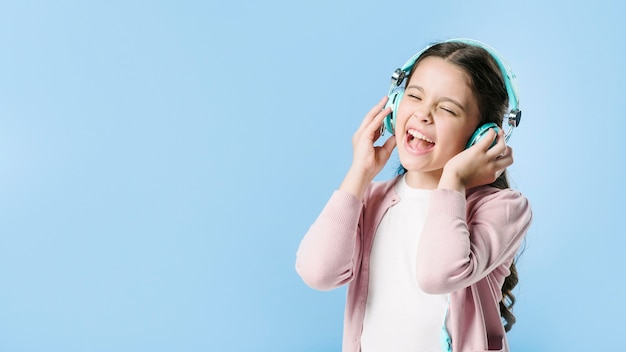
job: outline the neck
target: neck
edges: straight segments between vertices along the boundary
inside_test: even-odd
[[[411,171],[407,170],[405,174],[406,181],[407,185],[412,188],[421,189],[427,189],[431,190],[437,188],[442,174],[442,169],[426,172]]]

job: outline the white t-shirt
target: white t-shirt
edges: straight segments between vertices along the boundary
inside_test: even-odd
[[[369,287],[361,341],[361,352],[441,352],[440,337],[448,302],[448,295],[431,295],[422,291],[416,281],[416,256],[417,248],[429,205],[430,190],[412,189],[407,184],[403,176],[395,186],[400,199],[398,203],[390,208],[383,218],[376,232],[370,259]]]

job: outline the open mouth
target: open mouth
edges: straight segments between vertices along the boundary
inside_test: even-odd
[[[425,150],[434,147],[435,142],[430,139],[418,131],[414,129],[409,129],[407,132],[407,143],[412,149],[419,150]]]

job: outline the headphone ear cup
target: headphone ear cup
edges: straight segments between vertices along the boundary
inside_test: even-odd
[[[396,116],[399,106],[401,100],[404,94],[404,88],[399,87],[394,89],[389,93],[388,97],[389,97],[388,101],[385,106],[385,108],[389,107],[393,108],[392,109],[391,113],[386,116],[383,121],[385,127],[392,135],[395,134],[395,127],[396,119],[395,121]]]
[[[479,127],[474,133],[469,140],[466,146],[466,149],[471,147],[472,146],[477,143],[485,137],[490,129],[494,129],[497,134],[500,130],[500,128],[494,123],[486,123]],[[493,142],[490,147],[490,148],[497,143],[495,138]]]

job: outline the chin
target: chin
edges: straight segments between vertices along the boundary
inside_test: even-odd
[[[414,157],[403,158],[403,156],[399,155],[400,162],[402,167],[408,171],[406,172],[419,173],[438,173],[440,174],[443,170],[443,165],[434,165],[426,160],[418,160]]]

